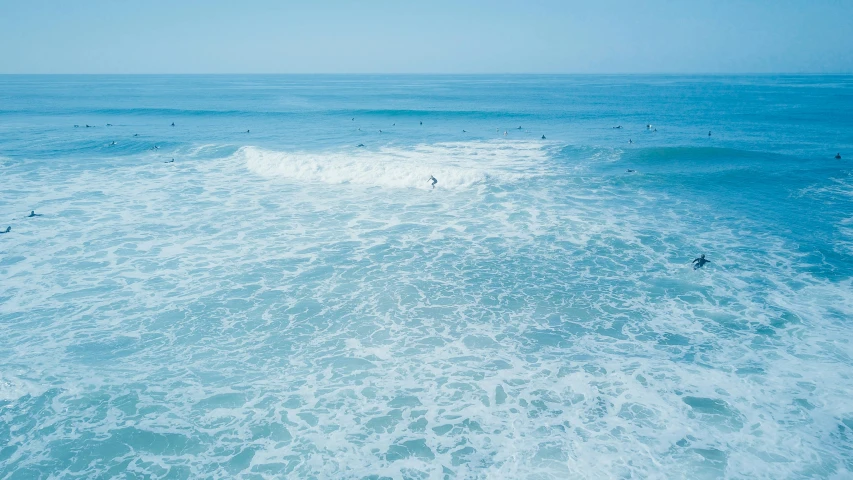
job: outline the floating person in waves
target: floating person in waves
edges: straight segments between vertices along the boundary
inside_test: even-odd
[[[695,264],[694,266],[694,270],[700,268],[702,268],[706,263],[710,263],[712,261],[705,259],[705,254],[701,254],[698,258],[694,259],[691,263]]]
[[[545,135],[542,135],[541,139],[544,140],[546,139]]]
[[[170,160],[163,163],[174,163],[174,158],[173,158]]]
[[[4,233],[9,233],[11,231],[11,227],[9,226],[6,227],[8,228],[4,231],[0,232],[1,233],[6,234]]]
[[[28,218],[43,216],[40,214],[35,214],[34,210],[31,210],[31,212],[28,216]]]
[[[841,153],[837,153],[835,157],[835,159],[841,160],[840,159],[842,158],[840,154]]]
[[[366,146],[362,143],[361,143],[356,146],[358,147],[362,147]]]
[[[114,142],[113,140],[110,145],[111,146],[115,146],[116,144],[115,140]]]
[[[174,127],[175,125],[174,121],[173,123],[172,121],[171,126]]]
[[[629,139],[629,144],[632,144],[633,143],[632,139]]]
[[[132,136],[137,137],[138,137],[138,134],[135,134]]]
[[[433,176],[431,175],[428,181],[430,182],[433,189],[434,189],[436,184],[437,184],[437,179]]]
[[[709,137],[711,137],[711,131],[709,131],[708,134]]]
[[[250,131],[251,130],[247,129],[246,133],[250,133]]]
[[[420,121],[419,124],[422,125],[422,121]]]
[[[633,173],[636,171],[633,169],[627,169],[627,173]]]

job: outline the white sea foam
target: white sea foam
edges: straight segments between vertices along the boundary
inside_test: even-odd
[[[0,348],[7,369],[0,373],[0,406],[14,452],[0,462],[0,476],[75,455],[87,460],[57,472],[56,476],[110,477],[128,471],[143,476],[310,478],[591,478],[843,477],[852,474],[848,446],[853,413],[848,400],[853,347],[846,338],[853,307],[852,283],[821,278],[803,266],[804,256],[775,234],[743,222],[735,229],[706,205],[685,204],[660,191],[630,191],[590,175],[540,182],[555,167],[541,146],[516,142],[475,142],[345,153],[294,154],[249,147],[216,159],[185,158],[165,166],[155,155],[111,169],[15,171],[4,180],[17,192],[3,200],[14,234],[0,238],[0,316],[5,336]],[[423,192],[421,165],[429,165],[448,195]],[[694,272],[689,264],[693,250],[712,252],[713,264]],[[31,204],[46,216],[23,219]],[[709,228],[696,231],[697,217]],[[219,148],[198,150],[202,158]]]
[[[263,176],[289,179],[294,181],[336,184],[351,184],[392,188],[407,188],[430,189],[429,176],[435,176],[439,181],[437,188],[454,190],[471,188],[476,185],[510,183],[542,171],[544,162],[548,159],[546,150],[541,143],[514,141],[497,142],[467,142],[420,145],[413,148],[385,146],[375,150],[352,148],[345,150],[322,152],[286,152],[266,150],[254,147],[243,147],[234,155],[238,160],[243,161],[251,171]]]

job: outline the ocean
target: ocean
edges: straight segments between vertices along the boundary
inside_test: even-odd
[[[260,76],[0,76],[0,228],[0,293],[0,479],[56,478],[554,479],[577,478],[851,478],[853,468],[853,76]],[[691,262],[703,253],[711,262],[695,270]]]

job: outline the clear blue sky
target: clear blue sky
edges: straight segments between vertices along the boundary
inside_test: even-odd
[[[784,72],[853,73],[853,0],[530,0],[452,1],[440,0],[398,1],[179,0],[0,0],[0,73],[693,73]]]

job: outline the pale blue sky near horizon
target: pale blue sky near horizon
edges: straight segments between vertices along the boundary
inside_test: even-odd
[[[131,2],[99,0],[0,0],[0,73],[488,73],[853,73],[853,0],[703,1],[629,0],[575,1],[541,0],[446,1],[333,1],[300,2],[265,0],[186,0]]]

